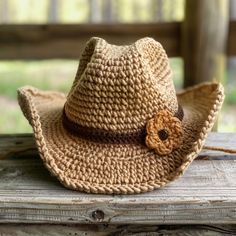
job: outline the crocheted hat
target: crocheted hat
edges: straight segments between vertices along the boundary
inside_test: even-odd
[[[91,38],[87,44],[81,58],[76,76],[71,89],[67,96],[61,93],[49,91],[42,91],[29,86],[18,89],[18,100],[24,114],[32,126],[40,155],[49,171],[57,177],[63,185],[69,188],[90,193],[123,194],[130,194],[150,191],[163,186],[179,177],[199,153],[202,148],[208,132],[212,127],[217,114],[222,104],[224,96],[222,84],[214,83],[207,83],[196,86],[176,94],[171,75],[171,71],[167,56],[161,44],[150,38],[144,38],[128,46],[117,46],[109,44],[104,40],[99,38]]]

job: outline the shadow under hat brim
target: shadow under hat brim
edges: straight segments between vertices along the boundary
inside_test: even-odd
[[[212,127],[215,119],[224,99],[223,86],[217,83],[207,83],[187,89],[177,95],[178,101],[184,109],[184,118],[182,122],[184,131],[184,141],[182,146],[168,155],[164,156],[158,156],[153,150],[149,150],[145,145],[123,144],[106,144],[93,142],[80,138],[69,133],[62,125],[62,112],[66,97],[64,94],[51,91],[45,92],[29,86],[18,89],[18,98],[19,104],[24,114],[33,128],[37,146],[41,157],[48,170],[56,176],[64,186],[76,190],[93,193],[120,194],[130,194],[150,191],[163,186],[181,176],[190,163],[191,163],[201,150],[208,133]]]

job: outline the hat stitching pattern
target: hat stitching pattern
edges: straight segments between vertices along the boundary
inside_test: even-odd
[[[163,109],[167,109],[173,112],[177,109],[177,102],[173,87],[173,83],[169,76],[171,72],[165,52],[161,45],[148,38],[138,41],[136,46],[130,46],[124,48],[108,44],[104,42],[97,43],[96,50],[92,47],[86,46],[87,60],[85,54],[83,60],[87,61],[87,65],[83,73],[80,72],[81,77],[76,79],[77,81],[72,93],[69,94],[65,107],[66,114],[72,121],[86,127],[90,127],[108,130],[131,132],[138,129],[146,124],[147,120],[151,118],[156,111]],[[155,62],[161,65],[153,69],[153,73],[146,73],[145,64],[143,64],[143,55],[136,48],[145,47],[144,53],[148,49],[150,56]],[[167,92],[169,98],[165,100],[160,96],[162,90]],[[90,54],[95,50],[96,52],[91,58]],[[154,85],[160,82],[157,89]],[[154,62],[148,67],[152,68]],[[146,44],[150,46],[146,49]],[[119,55],[116,54],[120,51]]]
[[[145,192],[158,188],[179,177],[200,151],[223,101],[223,87],[216,83],[212,83],[196,86],[177,96],[170,76],[171,72],[166,54],[160,44],[149,38],[141,39],[133,45],[127,47],[110,45],[103,40],[97,38],[92,40],[86,47],[84,60],[79,66],[77,74],[71,90],[66,98],[54,92],[44,92],[30,87],[19,89],[19,103],[23,112],[33,128],[40,155],[46,166],[66,187],[86,192],[101,193],[120,193],[127,194]],[[75,123],[84,126],[119,133],[125,132],[130,133],[144,127],[149,120],[155,126],[155,130],[150,130],[149,136],[155,131],[159,136],[158,142],[154,144],[153,150],[148,149],[146,145],[134,144],[117,144],[101,143],[88,140],[76,136],[65,129],[62,123],[62,114],[64,104],[66,115]],[[183,105],[184,113],[184,118],[181,123],[183,131],[182,144],[178,144],[179,140],[171,138],[171,134],[181,133],[179,123],[169,114],[158,118],[161,122],[155,122],[155,117],[163,111],[169,111],[172,115],[177,110],[178,102]],[[166,150],[163,146],[165,142],[173,143]],[[164,155],[156,152],[158,144]],[[176,142],[180,147],[175,149]]]
[[[145,126],[139,129],[132,132],[116,132],[108,130],[95,128],[91,127],[85,127],[70,120],[66,115],[65,111],[65,107],[63,108],[62,117],[62,122],[64,127],[70,132],[75,135],[88,140],[95,141],[95,142],[115,144],[115,143],[126,144],[124,143],[130,144],[128,143],[145,144],[146,128]],[[183,118],[184,114],[181,105],[178,105],[178,110],[175,112],[174,117],[176,117],[180,122]],[[165,112],[170,116],[172,116],[170,112]],[[167,119],[166,122],[170,122]]]
[[[32,124],[34,128],[36,139],[39,149],[41,155],[48,169],[58,177],[61,182],[69,188],[76,189],[88,192],[113,193],[136,193],[150,191],[161,186],[166,184],[166,183],[179,177],[190,163],[199,151],[202,146],[202,142],[203,142],[208,131],[211,127],[216,114],[221,104],[223,99],[222,88],[220,88],[216,100],[216,104],[211,111],[207,119],[204,123],[204,128],[203,128],[191,154],[186,157],[181,167],[176,170],[178,171],[171,173],[167,180],[164,178],[160,181],[157,180],[152,182],[144,183],[140,186],[130,184],[127,186],[123,184],[118,185],[102,184],[98,184],[86,182],[79,182],[70,178],[63,173],[58,167],[53,159],[48,151],[47,145],[42,134],[42,128],[40,124],[40,119],[33,105],[30,94],[26,92],[21,93],[22,99],[25,95],[29,103],[26,107],[26,103],[22,104],[23,100],[19,100],[23,109],[29,107],[32,117]],[[43,95],[39,93],[41,97]]]

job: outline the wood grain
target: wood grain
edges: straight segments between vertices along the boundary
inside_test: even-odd
[[[51,225],[47,224],[41,225],[37,224],[31,225],[33,224],[0,224],[0,232],[5,236],[27,236],[31,235],[38,236],[48,235],[59,236],[71,235],[86,236],[112,236],[159,236],[194,236],[198,235],[205,236],[212,236],[235,235],[236,233],[236,225],[176,225],[177,226],[172,225],[168,226],[169,225],[100,225]]]
[[[236,42],[235,44],[236,38],[236,21],[231,21],[229,25],[229,32],[228,37],[227,48],[227,52],[228,56],[236,56]]]
[[[95,36],[101,37],[107,40],[108,42],[120,45],[132,43],[139,38],[148,36],[153,37],[162,43],[169,56],[180,56],[180,22],[170,22],[172,23],[146,24],[95,24],[67,25],[17,25],[0,25],[0,59],[37,59],[60,58],[74,58],[78,59],[84,48],[86,42],[90,37]]]
[[[0,51],[1,49],[0,59],[36,59],[59,58],[72,58],[78,59],[86,41],[93,36],[98,36],[103,37],[112,43],[124,44],[133,42],[134,41],[141,37],[150,36],[155,38],[162,43],[169,56],[184,56],[184,52],[180,49],[186,46],[184,42],[181,43],[181,22],[172,22],[170,23],[146,24],[106,24],[108,25],[100,24],[70,25],[0,25]],[[236,21],[230,21],[229,26],[229,30],[227,46],[227,53],[229,56],[236,55],[235,38],[236,40]],[[190,44],[186,43],[192,47],[194,41],[190,39]]]
[[[38,152],[34,141],[33,134],[0,134],[0,159],[18,158],[27,157],[38,156]],[[208,146],[219,147],[227,149],[236,149],[236,133],[219,133],[213,132],[209,134],[205,144]],[[219,152],[208,150],[203,149],[198,158],[196,159],[203,159],[207,160],[208,159],[214,160],[225,159],[236,159],[236,154],[232,155],[223,152]]]
[[[164,188],[145,194],[126,196],[97,195],[81,193],[65,189],[60,185],[56,179],[50,176],[38,159],[33,160],[9,160],[1,161],[1,167],[0,176],[1,180],[0,187],[0,223],[55,223],[59,224],[66,223],[81,223],[148,224],[234,224],[236,220],[236,216],[235,212],[236,206],[236,162],[231,160],[229,161],[197,161],[192,164],[183,177]],[[104,218],[99,221],[93,217],[93,212],[98,210],[104,212]]]
[[[41,160],[36,154],[36,152],[30,153],[35,147],[32,142],[32,136],[29,134],[24,136],[20,135],[13,136],[3,135],[0,138],[0,152],[9,157],[1,161],[0,170],[0,223],[28,223],[79,224],[95,223],[112,224],[159,224],[163,225],[168,224],[235,224],[236,220],[236,160],[198,160],[193,162],[181,178],[165,187],[149,193],[125,196],[123,195],[116,195],[86,194],[66,189],[53,177],[49,173],[44,167]],[[235,145],[235,138],[236,134],[219,134],[211,133],[207,142],[209,145],[214,144],[220,144],[224,146],[230,146]],[[14,145],[20,145],[21,158],[14,150]],[[28,145],[26,149],[28,155],[23,155],[24,143]],[[102,217],[94,217],[96,212],[102,212]],[[11,147],[10,155],[7,151],[6,144]],[[210,153],[215,156],[218,154]]]
[[[182,40],[181,44],[182,48],[182,54],[184,61],[184,86],[186,87],[206,81],[212,80],[223,81],[224,76],[226,48],[227,44],[229,19],[228,21],[228,1],[222,0],[215,0],[213,5],[212,1],[198,0],[200,1],[186,1],[185,8],[185,19],[182,25]]]
[[[33,134],[0,134],[0,159],[17,157],[18,158],[22,157],[23,156],[29,156],[38,155],[37,150],[33,136]]]

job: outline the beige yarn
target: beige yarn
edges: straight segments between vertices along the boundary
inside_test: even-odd
[[[150,191],[165,185],[182,175],[184,171],[201,150],[207,135],[213,125],[216,116],[221,106],[224,97],[222,84],[214,83],[207,83],[190,88],[176,95],[171,77],[171,71],[166,53],[160,44],[151,38],[144,38],[129,46],[117,46],[108,44],[104,39],[92,38],[86,45],[72,88],[67,97],[63,94],[55,92],[46,92],[27,86],[18,90],[19,102],[23,112],[33,128],[40,155],[49,171],[55,175],[66,187],[77,190],[95,193],[105,193],[130,194]],[[62,113],[64,105],[67,117],[77,124],[87,127],[102,129],[117,133],[124,132],[133,132],[143,127],[158,111],[167,110],[174,115],[178,107],[178,103],[183,107],[184,117],[182,122],[183,136],[183,143],[176,149],[167,155],[159,155],[143,144],[112,144],[90,141],[74,135],[64,128],[62,122]]]
[[[175,92],[173,82],[170,77],[171,73],[168,60],[165,52],[161,45],[152,39],[144,38],[129,46],[120,46],[110,45],[104,40],[97,38],[92,38],[88,43],[82,56],[82,63],[79,67],[76,78],[73,84],[73,91],[69,95],[65,106],[65,110],[68,118],[77,123],[86,127],[91,127],[114,131],[131,132],[144,126],[156,111],[168,108],[172,112],[176,111],[178,106]]]

